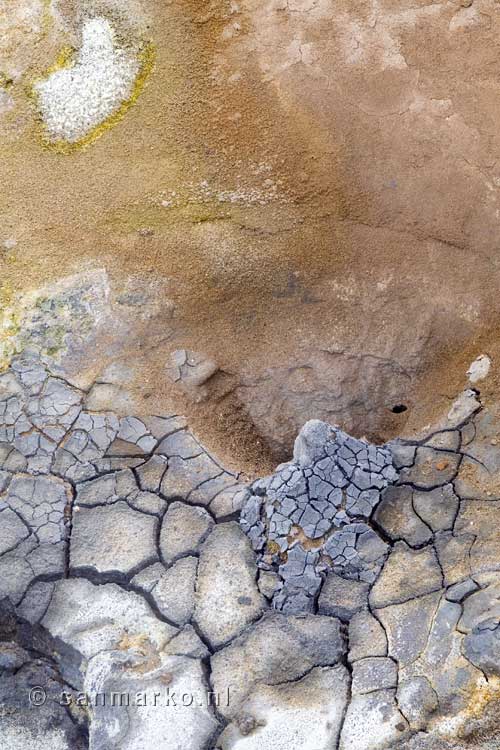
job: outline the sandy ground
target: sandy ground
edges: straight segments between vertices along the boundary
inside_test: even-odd
[[[495,242],[496,186],[487,192],[485,181],[494,185],[496,142],[488,127],[497,107],[489,52],[471,46],[473,40],[490,40],[498,18],[494,14],[489,27],[467,21],[452,32],[458,9],[443,10],[450,37],[439,47],[432,17],[394,21],[391,2],[384,3],[382,18],[406,61],[405,68],[392,58],[372,69],[377,44],[365,40],[365,58],[353,64],[343,41],[354,11],[347,2],[341,3],[332,27],[329,3],[318,3],[312,19],[271,4],[214,2],[202,5],[190,0],[149,4],[135,34],[154,43],[157,61],[140,99],[119,124],[88,148],[65,156],[42,147],[33,101],[25,95],[28,85],[50,67],[63,43],[76,41],[83,3],[59,3],[66,31],[55,25],[26,44],[26,71],[8,85],[17,106],[1,119],[0,165],[0,245],[14,238],[16,244],[0,253],[0,282],[9,295],[82,271],[105,267],[116,298],[134,284],[157,282],[162,304],[153,324],[139,324],[124,347],[136,367],[135,391],[154,409],[184,410],[205,442],[251,472],[266,470],[278,456],[263,428],[233,390],[242,377],[261,375],[267,366],[307,361],[308,352],[336,348],[399,360],[411,374],[396,403],[408,405],[406,413],[392,414],[392,402],[374,401],[368,429],[359,416],[352,430],[378,440],[418,430],[444,408],[466,382],[464,374],[471,360],[484,351],[497,361],[498,277]],[[178,347],[201,351],[217,360],[222,372],[210,385],[210,399],[197,405],[173,387],[163,373],[169,353]],[[498,399],[499,384],[494,368],[483,395]],[[428,108],[434,100],[454,102],[446,117]],[[465,74],[461,56],[468,49],[470,79],[455,98]],[[363,29],[369,5],[362,3],[356,23]],[[295,65],[286,63],[296,55],[296,38],[305,44]],[[436,63],[455,66],[449,81]],[[129,33],[119,16],[111,14],[123,36]],[[478,125],[474,108],[483,110],[483,127]],[[97,13],[104,3],[86,3]],[[361,74],[371,65],[368,83]],[[412,93],[413,104],[401,106]],[[475,105],[470,92],[476,84]]]

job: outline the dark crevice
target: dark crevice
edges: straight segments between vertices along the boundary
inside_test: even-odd
[[[348,673],[348,691],[346,700],[343,708],[338,735],[335,745],[335,750],[339,750],[342,739],[342,735],[348,711],[352,698],[352,691],[353,669],[352,663],[349,660],[348,656],[350,648],[349,635],[349,626],[342,626],[342,632],[345,640],[346,646],[345,652],[340,662],[346,669]]]
[[[84,579],[95,585],[102,586],[109,584],[113,584],[117,585],[125,591],[129,593],[133,593],[141,597],[150,607],[157,619],[165,623],[178,631],[183,627],[168,618],[162,613],[152,595],[143,588],[134,584],[121,573],[112,573],[100,574],[89,568],[80,568],[72,572],[72,577],[76,579]],[[152,564],[151,562],[143,567],[148,567]],[[134,573],[135,576],[140,570]]]
[[[69,497],[64,511],[64,517],[66,525],[65,554],[65,560],[64,577],[69,579],[70,565],[70,549],[73,526],[73,518],[75,499],[75,492],[73,487],[70,483]]]
[[[405,404],[395,404],[391,409],[392,413],[396,414],[400,414],[406,412],[408,408]]]
[[[9,600],[5,599],[0,602],[0,642],[15,643],[29,655],[29,661],[25,662],[19,667],[2,673],[4,679],[20,677],[25,667],[35,666],[37,670],[43,670],[42,674],[37,673],[37,679],[46,693],[47,698],[43,705],[49,705],[53,699],[57,706],[62,707],[74,730],[73,742],[77,744],[79,750],[89,748],[89,728],[88,717],[82,712],[78,718],[70,706],[52,696],[51,683],[53,682],[60,685],[62,695],[63,691],[71,693],[78,692],[79,686],[69,681],[67,677],[62,676],[59,663],[53,656],[57,651],[56,642],[50,633],[39,624],[32,624],[18,615]],[[22,715],[23,709],[31,707],[27,697],[26,702],[18,706]],[[24,690],[25,685],[21,679],[20,683]],[[35,686],[30,683],[27,687],[31,689]],[[14,701],[19,696],[13,695]],[[4,708],[8,710],[8,702]],[[40,681],[43,676],[45,683]]]

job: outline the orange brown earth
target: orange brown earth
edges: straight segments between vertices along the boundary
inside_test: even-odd
[[[187,411],[193,425],[208,444],[253,472],[288,454],[295,432],[308,417],[324,418],[377,440],[423,428],[454,396],[472,359],[485,351],[495,360],[499,311],[497,245],[499,175],[497,171],[499,95],[498,42],[500,6],[492,0],[432,3],[301,0],[119,3],[113,0],[3,0],[0,6],[0,41],[1,276],[4,304],[65,277],[104,268],[113,301],[134,289],[150,290],[118,339],[113,325],[101,333],[101,347],[85,356],[93,377],[119,353],[133,366],[136,397]],[[43,138],[34,85],[52,69],[62,49],[79,50],[84,20],[96,16],[108,18],[122,46],[155,50],[141,92],[120,119],[89,144],[62,154]],[[224,377],[214,378],[202,403],[189,399],[163,375],[171,353],[182,348],[214,359]],[[494,376],[488,386],[494,400],[500,392]],[[393,406],[407,405],[405,413],[393,414]]]

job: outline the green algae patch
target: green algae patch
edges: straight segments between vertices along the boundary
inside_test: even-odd
[[[41,25],[42,27],[42,32],[44,36],[48,35],[53,25],[54,20],[52,13],[52,0],[43,0],[42,21]]]
[[[109,288],[107,277],[104,271],[94,271],[63,279],[48,287],[21,294],[15,293],[7,284],[0,288],[0,371],[7,369],[13,357],[27,349],[37,351],[41,357],[58,361],[73,347],[78,351],[88,338],[92,336],[99,322],[107,317]]]
[[[42,78],[45,78],[59,70],[70,68],[73,62],[73,59],[76,51],[74,47],[70,45],[64,45],[59,52],[54,61],[45,72]]]
[[[7,90],[13,86],[13,79],[4,72],[0,70],[0,88],[6,89]]]
[[[21,317],[18,311],[13,307],[14,293],[10,286],[5,285],[0,288],[0,372],[7,369],[13,356],[17,353],[17,338],[21,329]]]
[[[232,213],[222,208],[214,200],[213,205],[206,205],[187,201],[175,207],[166,209],[160,206],[150,205],[135,205],[118,209],[108,217],[105,224],[108,230],[124,234],[141,231],[146,228],[158,232],[184,224],[189,224],[193,225],[231,220]]]

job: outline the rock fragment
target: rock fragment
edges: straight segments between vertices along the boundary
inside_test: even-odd
[[[220,707],[221,714],[229,718],[235,716],[246,697],[251,695],[256,684],[272,685],[297,680],[316,666],[333,666],[340,662],[346,650],[339,621],[329,617],[309,615],[294,617],[275,612],[269,612],[264,617],[225,647],[215,653],[211,660],[213,686],[216,691],[222,693],[230,687],[232,698],[229,705]]]
[[[174,351],[171,356],[171,361],[170,365],[167,369],[167,373],[173,382],[179,382],[189,387],[198,387],[202,385],[212,377],[219,369],[217,363],[204,355],[183,349]]]
[[[300,680],[289,684],[272,686],[266,685],[257,685],[254,691],[242,705],[234,721],[224,731],[218,741],[221,750],[259,750],[263,748],[296,747],[302,750],[329,750],[337,743],[348,698],[349,684],[349,674],[343,665],[330,668],[316,668]]]
[[[481,408],[481,404],[478,399],[476,391],[472,389],[467,389],[456,399],[448,413],[447,417],[448,425],[451,427],[459,427]]]
[[[210,702],[210,694],[201,663],[196,659],[177,656],[163,657],[151,660],[147,655],[114,651],[96,655],[90,663],[85,680],[85,692],[92,695],[108,696],[108,705],[104,701],[91,706],[90,739],[91,747],[106,748],[116,746],[117,737],[122,750],[140,750],[144,748],[162,747],[166,750],[180,750],[185,747],[194,750],[204,750],[215,733],[218,726]],[[115,704],[110,703],[114,694]]]
[[[409,723],[412,730],[424,730],[430,715],[438,708],[439,704],[438,698],[429,681],[425,676],[415,676],[401,682],[398,686],[397,693],[397,701],[400,709]]]
[[[372,607],[378,608],[410,600],[440,589],[443,584],[442,576],[435,551],[432,546],[427,546],[419,550],[412,550],[405,542],[399,542],[394,545],[380,576],[370,591],[370,602]]]
[[[475,591],[479,588],[477,583],[476,583],[471,579],[466,579],[466,580],[449,587],[446,592],[446,597],[449,601],[456,602],[462,602],[467,596]]]
[[[139,567],[152,562],[157,558],[155,539],[157,521],[151,516],[131,509],[127,503],[120,501],[106,507],[81,508],[74,516],[70,549],[70,560],[72,569],[77,570],[81,568],[93,570],[100,574],[111,574],[115,572],[128,576]]]
[[[437,488],[428,492],[414,492],[413,497],[413,505],[417,514],[433,532],[452,530],[459,507],[459,500],[451,484],[447,484],[442,487]]]
[[[496,618],[491,618],[482,621],[473,628],[472,632],[465,637],[463,646],[464,654],[470,662],[476,666],[489,677],[500,677],[500,619]]]
[[[489,356],[485,354],[481,354],[472,362],[466,373],[471,383],[475,383],[487,377],[491,366],[491,360]]]
[[[352,694],[354,695],[371,693],[380,689],[391,689],[397,687],[398,673],[397,663],[390,658],[382,657],[368,657],[354,662],[352,676]]]
[[[206,510],[179,502],[173,502],[168,508],[162,522],[159,544],[163,559],[167,564],[180,556],[196,552],[202,542],[213,527],[213,520]]]
[[[319,613],[336,617],[345,622],[349,622],[354,615],[362,610],[367,608],[368,602],[369,584],[360,581],[345,579],[332,573],[329,573],[323,586],[318,603],[318,609]]]
[[[251,549],[250,543],[236,523],[228,523],[216,526],[203,544],[200,555],[196,593],[195,619],[199,627],[212,646],[218,647],[227,642],[260,616],[268,604],[258,590],[256,580],[257,573],[254,554]]]
[[[183,557],[167,569],[159,562],[143,570],[132,579],[132,585],[136,586],[150,594],[162,616],[168,621],[178,626],[182,626],[190,621],[194,611],[196,578],[198,562],[197,558],[191,557]]]
[[[386,656],[388,652],[387,636],[380,622],[367,610],[363,610],[353,615],[349,623],[348,635],[349,637],[349,647],[348,658],[350,662],[371,657],[379,657]]]
[[[402,604],[389,605],[381,609],[375,610],[375,615],[382,624],[388,640],[388,655],[397,661],[400,668],[415,661],[424,650],[428,640],[431,627],[441,596],[439,592],[430,594],[407,601]]]
[[[411,488],[406,486],[388,487],[383,494],[382,500],[375,511],[373,520],[382,528],[392,541],[404,540],[411,546],[420,546],[432,540],[432,533],[421,514],[417,515],[418,511],[414,504],[414,494]]]
[[[406,720],[398,709],[395,698],[395,690],[380,690],[371,693],[357,695],[352,698],[347,711],[339,745],[340,750],[385,750],[392,743],[405,736],[409,728]]]

